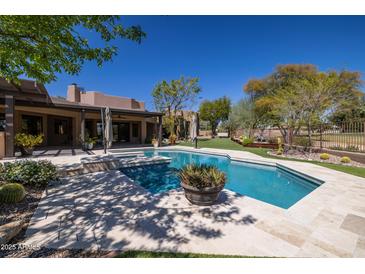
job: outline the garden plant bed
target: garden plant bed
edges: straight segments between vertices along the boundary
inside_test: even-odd
[[[276,149],[278,148],[278,144],[272,143],[256,142],[244,145],[243,144],[240,138],[234,137],[231,138],[232,141],[245,147],[261,148]]]
[[[26,191],[26,195],[23,200],[15,204],[0,204],[0,227],[4,225],[9,224],[13,222],[19,221],[23,222],[22,229],[9,243],[11,244],[15,243],[19,243],[23,238],[29,222],[38,205],[45,187],[41,188],[37,188],[25,187]],[[0,258],[5,251],[0,249]]]
[[[268,151],[267,153],[272,156],[283,158],[294,159],[300,160],[313,161],[325,163],[340,164],[338,165],[351,166],[365,168],[365,164],[350,160],[352,161],[349,163],[341,163],[340,158],[341,160],[341,157],[334,155],[330,154],[330,158],[328,160],[324,160],[320,159],[320,154],[322,153],[313,152],[311,153],[302,151],[294,150],[289,150],[280,155],[276,154],[276,151]]]

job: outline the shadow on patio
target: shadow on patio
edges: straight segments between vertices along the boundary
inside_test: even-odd
[[[141,187],[133,183],[120,171],[109,171],[89,174],[65,179],[49,187],[47,195],[42,199],[27,231],[27,242],[51,248],[69,248],[82,249],[86,248],[108,250],[139,249],[179,251],[180,247],[193,242],[197,244],[200,240],[217,239],[226,235],[223,229],[227,224],[239,227],[252,225],[257,221],[255,217],[245,213],[231,202],[239,196],[227,192],[223,192],[218,203],[211,207],[200,207],[189,204],[183,196],[182,191],[176,190],[158,195],[152,195]]]

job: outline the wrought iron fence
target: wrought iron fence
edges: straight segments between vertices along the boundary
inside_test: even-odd
[[[339,123],[326,123],[316,126],[312,132],[312,140],[311,145],[312,147],[333,149],[338,150],[342,150],[356,152],[365,152],[365,120],[361,121],[351,121]],[[306,128],[302,128],[299,135],[295,137],[294,142],[298,145],[309,145],[309,138],[308,133]]]

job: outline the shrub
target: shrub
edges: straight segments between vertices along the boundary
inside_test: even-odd
[[[5,169],[4,165],[1,163],[0,164],[0,184],[3,180],[4,182]]]
[[[359,149],[357,146],[352,145],[348,145],[346,148],[347,152],[348,151],[356,152],[360,150]]]
[[[330,156],[328,153],[321,153],[320,155],[320,159],[323,160],[327,160],[331,157]]]
[[[307,137],[295,137],[293,141],[294,144],[300,146],[307,148],[311,146],[311,143]]]
[[[169,142],[172,146],[173,145],[176,143],[177,137],[175,134],[171,134],[169,137]]]
[[[330,146],[329,149],[336,150],[344,150],[344,148],[338,145],[334,146]]]
[[[184,167],[180,170],[179,175],[182,183],[201,189],[207,187],[211,187],[220,186],[224,185],[226,181],[226,177],[225,173],[220,171],[219,169],[214,166],[202,164],[201,165],[197,164],[192,164]]]
[[[242,141],[242,145],[245,146],[246,146],[253,143],[253,139],[251,138],[245,137]]]
[[[0,187],[0,203],[16,203],[22,200],[25,196],[25,191],[24,187],[20,184],[16,183],[9,183]]]
[[[268,143],[271,144],[277,144],[278,142],[278,138],[276,137],[272,137],[268,138]]]
[[[38,135],[34,135],[22,133],[19,133],[15,135],[15,145],[25,148],[32,148],[36,146],[41,144],[43,141],[44,137],[42,134]]]
[[[278,146],[277,153],[275,154],[279,155],[282,155],[284,152],[284,150],[281,138],[277,138],[277,142]]]
[[[342,163],[350,163],[351,161],[351,159],[349,157],[345,156],[341,158],[340,161]]]
[[[37,186],[45,186],[49,181],[58,179],[57,171],[55,166],[49,161],[44,160],[38,161],[26,160],[21,161],[9,162],[5,164],[4,180],[8,182],[15,182],[20,183],[24,185]]]

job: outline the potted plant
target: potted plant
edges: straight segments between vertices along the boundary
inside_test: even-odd
[[[217,200],[222,189],[223,189],[226,182],[226,176],[224,172],[220,171],[217,167],[209,165],[201,164],[192,164],[186,166],[180,170],[179,175],[181,181],[181,185],[184,190],[186,198],[192,203],[198,205],[203,205],[205,206],[214,204]]]
[[[156,148],[160,145],[159,144],[158,140],[154,137],[153,136],[151,143],[153,144],[154,148]]]
[[[30,155],[34,154],[33,153],[34,147],[41,144],[42,143],[44,138],[43,134],[35,135],[28,134],[24,133],[19,133],[15,135],[15,145],[17,145],[20,149],[23,156]]]
[[[97,141],[97,137],[90,137],[89,134],[85,134],[84,143],[84,149],[87,150],[92,150]]]

